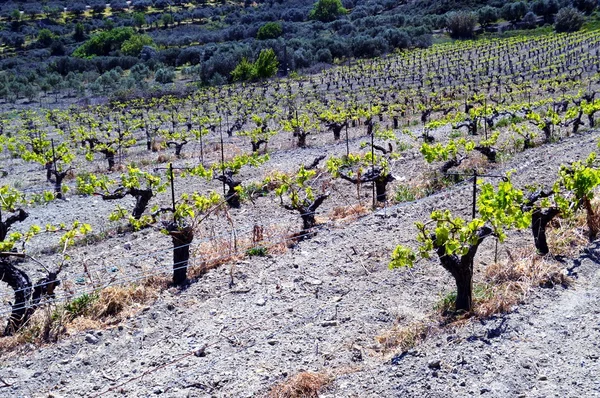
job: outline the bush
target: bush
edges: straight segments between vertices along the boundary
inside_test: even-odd
[[[553,15],[557,13],[559,9],[558,3],[554,0],[537,0],[531,4],[531,9],[535,14],[543,17],[545,22],[551,22]]]
[[[265,49],[260,52],[257,60],[253,64],[248,61],[247,58],[243,58],[233,71],[231,72],[232,80],[237,81],[268,78],[274,76],[277,72],[279,64],[273,49]]]
[[[101,32],[93,36],[74,51],[73,56],[81,58],[104,55],[109,55],[110,52],[121,48],[121,45],[126,41],[136,34],[133,29],[129,27],[124,27],[122,28],[115,28],[109,31]]]
[[[405,31],[397,29],[389,29],[384,32],[384,36],[388,43],[390,47],[402,49],[405,49],[409,47],[411,42],[409,35]]]
[[[534,13],[530,11],[524,16],[522,20],[522,24],[524,29],[533,29],[537,27],[537,17]]]
[[[315,19],[324,22],[330,22],[347,13],[347,10],[343,6],[340,0],[318,0],[314,5],[313,9],[310,11],[309,16],[310,19]]]
[[[325,48],[322,48],[318,50],[316,54],[316,58],[317,62],[319,62],[331,64],[333,60],[333,58],[330,50]]]
[[[353,53],[355,57],[368,57],[366,58],[376,57],[381,55],[387,51],[387,44],[386,40],[380,37],[373,38],[363,35],[355,37],[352,41],[352,47]]]
[[[277,72],[279,65],[279,63],[273,49],[266,49],[261,51],[258,58],[254,64],[255,73],[255,77],[260,78],[268,78],[274,76]]]
[[[150,36],[144,34],[142,35],[135,35],[122,43],[121,47],[121,51],[124,55],[135,56],[139,56],[144,46],[154,46],[154,42]]]
[[[281,25],[277,22],[268,22],[260,27],[258,31],[256,36],[258,40],[275,39],[282,35],[283,31]]]
[[[48,47],[52,44],[56,37],[49,29],[42,29],[38,32],[38,36],[37,39],[39,44],[44,47]]]
[[[596,8],[598,5],[597,0],[573,0],[573,6],[575,7],[580,11],[588,15],[592,13]]]
[[[570,7],[567,7],[560,9],[555,18],[555,32],[571,32],[578,31],[582,26],[584,22],[584,16],[574,8]]]
[[[487,6],[484,7],[480,8],[477,15],[478,15],[478,19],[480,24],[484,27],[496,22],[498,19],[498,9],[493,7]]]
[[[234,81],[244,81],[249,80],[253,78],[253,64],[249,62],[247,58],[242,58],[242,59],[231,73],[232,79]]]
[[[466,12],[452,12],[447,15],[447,27],[449,31],[451,37],[457,39],[465,39],[472,38],[474,34],[474,29],[477,22],[476,16],[474,14]]]
[[[503,18],[508,21],[515,23],[521,20],[525,15],[528,11],[527,5],[522,2],[517,2],[513,3],[508,3],[503,6],[500,13]]]
[[[159,68],[155,73],[155,81],[162,84],[172,83],[174,81],[175,77],[175,73],[173,69],[169,68]]]

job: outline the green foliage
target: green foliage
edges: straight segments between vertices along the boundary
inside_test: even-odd
[[[254,129],[242,131],[237,133],[238,137],[239,136],[249,137],[252,143],[256,144],[260,141],[268,142],[271,136],[277,135],[277,131],[269,128],[269,121],[273,118],[269,115],[262,117],[256,115],[252,115],[251,119],[255,123],[256,127]]]
[[[524,197],[523,192],[512,185],[509,176],[499,183],[496,190],[491,183],[480,183],[480,191],[477,204],[481,219],[490,223],[496,236],[501,242],[506,238],[505,229],[510,228],[524,229],[530,226],[531,222],[531,212],[527,212],[523,211]]]
[[[264,180],[265,184],[273,184],[279,186],[275,189],[275,193],[279,198],[283,204],[283,196],[286,195],[289,199],[293,208],[299,208],[303,206],[306,201],[314,201],[314,193],[312,188],[309,184],[310,180],[316,176],[316,170],[306,170],[302,165],[295,175],[290,175],[283,173],[275,173]]]
[[[494,292],[493,288],[490,284],[484,283],[474,283],[472,292],[473,296],[473,300],[475,303],[485,301],[490,299],[494,296]],[[444,314],[453,312],[455,308],[455,304],[457,296],[456,289],[442,296],[438,302],[434,307],[434,309]]]
[[[154,42],[152,38],[147,35],[143,34],[141,35],[135,35],[131,37],[127,40],[122,43],[121,47],[121,51],[123,55],[135,56],[139,56],[144,46],[154,46]]]
[[[474,150],[476,144],[472,141],[468,141],[464,138],[456,140],[450,140],[446,145],[439,143],[432,145],[425,143],[422,144],[420,151],[423,155],[428,163],[431,163],[435,161],[447,161],[450,159],[456,158],[460,151],[466,154]]]
[[[98,299],[98,295],[95,293],[90,294],[84,293],[82,295],[74,299],[70,302],[65,305],[65,310],[71,320],[81,316],[87,315],[91,309],[93,305]]]
[[[447,26],[449,30],[451,37],[457,39],[465,39],[472,38],[474,34],[474,29],[477,22],[477,17],[473,13],[467,12],[452,12],[447,15]]]
[[[7,212],[12,212],[16,211],[19,206],[26,204],[25,194],[18,190],[7,185],[2,185],[0,188],[0,204],[2,211]]]
[[[241,200],[243,201],[258,197],[262,197],[267,195],[269,191],[267,184],[263,182],[250,182],[252,183],[236,186],[235,190]]]
[[[340,178],[340,172],[346,169],[351,169],[349,175],[362,174],[368,168],[374,166],[382,168],[382,174],[389,174],[389,163],[387,158],[371,152],[367,152],[363,154],[356,154],[350,153],[349,155],[338,158],[333,156],[328,159],[326,165],[328,172],[335,178]]]
[[[467,253],[471,245],[475,244],[478,240],[478,231],[485,223],[484,219],[476,218],[469,222],[459,217],[453,217],[449,210],[443,211],[437,210],[432,212],[431,217],[431,221],[426,224],[419,222],[415,224],[418,230],[417,240],[420,244],[418,248],[418,255],[422,258],[429,258],[432,250],[436,247],[443,247],[446,255],[456,255],[461,256]],[[393,251],[389,267],[391,268],[406,267],[412,267],[418,256],[410,248],[400,245]]]
[[[479,9],[477,15],[479,22],[482,26],[487,26],[492,23],[496,22],[498,19],[498,15],[497,8],[488,6],[486,6]]]
[[[583,25],[585,18],[583,14],[579,12],[573,7],[565,7],[560,9],[558,13],[556,14],[554,27],[556,32],[574,32],[579,30]]]
[[[309,18],[318,20],[322,22],[329,22],[333,21],[342,15],[346,15],[347,11],[343,6],[340,0],[318,0],[314,5],[312,9],[309,14]]]
[[[251,154],[245,154],[236,156],[228,162],[218,163],[213,166],[213,169],[221,172],[225,170],[230,170],[233,174],[237,174],[240,171],[242,167],[246,165],[250,165],[254,167],[257,167],[262,164],[269,160],[269,155],[267,154],[261,156],[255,153]]]
[[[232,79],[234,81],[242,81],[268,78],[274,76],[277,72],[279,65],[275,52],[271,49],[265,49],[260,52],[258,59],[253,63],[251,63],[244,57],[231,73]]]
[[[241,60],[231,73],[232,79],[234,81],[245,81],[253,79],[254,75],[254,65],[248,61],[247,57],[243,57]]]
[[[187,224],[187,221],[196,219],[196,217],[207,212],[216,206],[220,205],[222,202],[222,197],[214,191],[205,196],[195,192],[191,194],[183,194],[180,199],[176,204],[175,211],[173,217],[176,224],[182,225]]]
[[[49,47],[57,37],[57,36],[52,33],[49,29],[41,29],[38,33],[37,39],[40,44],[45,47]]]
[[[257,35],[257,39],[260,40],[275,39],[282,35],[283,31],[280,23],[276,22],[267,22],[258,29]]]
[[[593,167],[596,160],[596,154],[592,152],[584,162],[580,161],[575,162],[570,165],[562,165],[559,171],[559,177],[554,186],[554,191],[558,192],[561,188],[573,193],[573,201],[570,202],[563,198],[558,200],[562,213],[569,213],[569,209],[578,209],[586,202],[592,201],[594,195],[594,191],[600,184],[600,169]]]
[[[395,193],[395,201],[399,203],[406,202],[411,202],[416,200],[418,193],[416,189],[408,185],[403,184],[399,184],[396,188]]]
[[[112,51],[119,50],[125,41],[129,40],[136,34],[132,27],[121,27],[98,33],[94,35],[73,52],[73,56],[81,58],[87,58],[95,56],[104,56],[109,55]]]
[[[268,249],[266,247],[262,246],[257,246],[255,247],[250,248],[246,251],[246,255],[250,257],[255,256],[265,257],[268,253]]]
[[[174,81],[175,77],[175,71],[171,68],[159,68],[155,73],[155,81],[162,84],[172,83]]]
[[[277,72],[279,65],[277,58],[273,49],[263,49],[260,53],[258,58],[254,64],[255,77],[260,79],[267,78],[274,76]]]
[[[145,14],[141,12],[135,12],[133,15],[133,21],[135,26],[137,27],[141,27],[146,24]]]

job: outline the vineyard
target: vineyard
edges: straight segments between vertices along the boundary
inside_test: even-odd
[[[338,396],[389,396],[416,393],[425,387],[422,381],[394,389],[385,369],[402,366],[404,355],[419,357],[413,346],[432,332],[433,308],[445,302],[444,316],[474,318],[512,311],[541,286],[568,287],[580,250],[598,237],[600,220],[594,194],[600,184],[596,120],[600,107],[600,35],[597,30],[576,33],[457,42],[349,63],[313,75],[201,89],[188,96],[150,96],[102,105],[14,111],[0,115],[1,176],[0,183],[0,276],[0,316],[4,323],[0,346],[6,359],[0,369],[0,389],[12,396],[47,394],[103,396],[257,396],[285,396],[283,382],[310,370]],[[581,396],[590,395],[590,385],[562,386],[553,379],[554,392],[578,391]],[[452,394],[464,395],[485,385],[484,379],[471,385],[453,384]],[[435,396],[449,394],[441,381],[427,383]],[[497,396],[518,395],[521,387],[498,386]],[[586,262],[579,272],[591,272]],[[38,369],[36,362],[52,364]]]

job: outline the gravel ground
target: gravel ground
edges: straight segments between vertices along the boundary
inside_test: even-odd
[[[546,396],[600,396],[598,380],[598,325],[600,275],[594,246],[581,258],[564,266],[577,272],[574,287],[537,290],[530,300],[510,314],[483,322],[473,321],[456,330],[447,330],[391,362],[376,353],[380,348],[375,337],[397,325],[405,325],[427,317],[442,293],[452,290],[452,279],[435,261],[425,262],[410,270],[387,270],[390,252],[397,243],[413,244],[414,221],[426,219],[433,208],[448,208],[464,216],[470,213],[470,184],[462,184],[415,202],[392,206],[350,222],[326,223],[316,236],[279,255],[246,259],[210,271],[184,291],[169,289],[161,293],[156,302],[118,325],[107,329],[78,332],[53,345],[26,348],[5,357],[0,366],[0,377],[12,385],[0,389],[0,393],[8,397],[36,397],[113,396],[146,397],[154,394],[169,397],[247,397],[264,395],[273,384],[301,371],[337,370],[339,374],[324,396],[346,397],[411,396],[464,396],[468,395],[541,397]],[[155,231],[147,230],[133,234],[114,235],[92,246],[79,248],[66,275],[76,276],[80,261],[96,262],[100,270],[115,265],[121,273],[162,263],[168,267],[170,257],[168,240]],[[560,164],[586,157],[600,133],[589,132],[520,153],[495,168],[495,173],[516,169],[513,179],[519,185],[551,182]],[[99,200],[90,205],[90,198],[72,197],[69,202],[57,202],[31,209],[31,216],[84,219],[97,227],[113,205]],[[259,216],[287,225],[297,221],[294,216],[278,208],[272,196],[230,214],[240,228],[250,228]],[[409,153],[393,167],[398,177],[410,178],[424,163]],[[487,241],[478,252],[476,279],[492,258],[493,244]],[[528,233],[512,233],[506,247],[533,245]],[[314,158],[318,150],[292,151],[292,163]],[[278,158],[291,155],[274,154],[273,163],[279,168]],[[203,356],[195,356],[192,352],[206,346]],[[342,197],[322,211],[326,215]]]

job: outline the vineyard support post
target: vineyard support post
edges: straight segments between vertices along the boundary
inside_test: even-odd
[[[484,118],[483,116],[484,122],[484,133],[486,141],[488,139],[487,130],[487,97],[484,97]]]
[[[472,197],[472,218],[474,219],[476,216],[476,206],[477,186],[477,170],[473,170],[473,178]]]
[[[346,148],[347,156],[349,156],[349,144],[348,127],[348,120],[346,119],[345,131],[346,139]]]
[[[374,128],[371,134],[371,150],[372,168],[373,172],[375,171],[374,166],[375,159],[374,156],[374,140],[375,130]],[[373,200],[372,205],[373,209],[377,208],[376,207],[377,202],[376,189],[376,184],[373,180],[372,189]]]
[[[220,128],[219,126],[220,134],[221,158],[221,166],[223,182],[223,196],[227,198],[226,191],[225,177],[224,162],[224,147],[222,131],[221,118],[220,119]],[[226,114],[227,122],[226,120],[227,128],[229,128],[228,115],[229,114]]]
[[[171,189],[172,207],[173,212],[174,214],[176,210],[175,205],[175,200],[174,181],[174,175],[173,166],[171,162],[169,165],[169,172]]]
[[[55,175],[55,177],[57,173],[56,160],[55,150],[54,141],[52,138],[51,141],[52,154],[53,160],[53,167]]]

